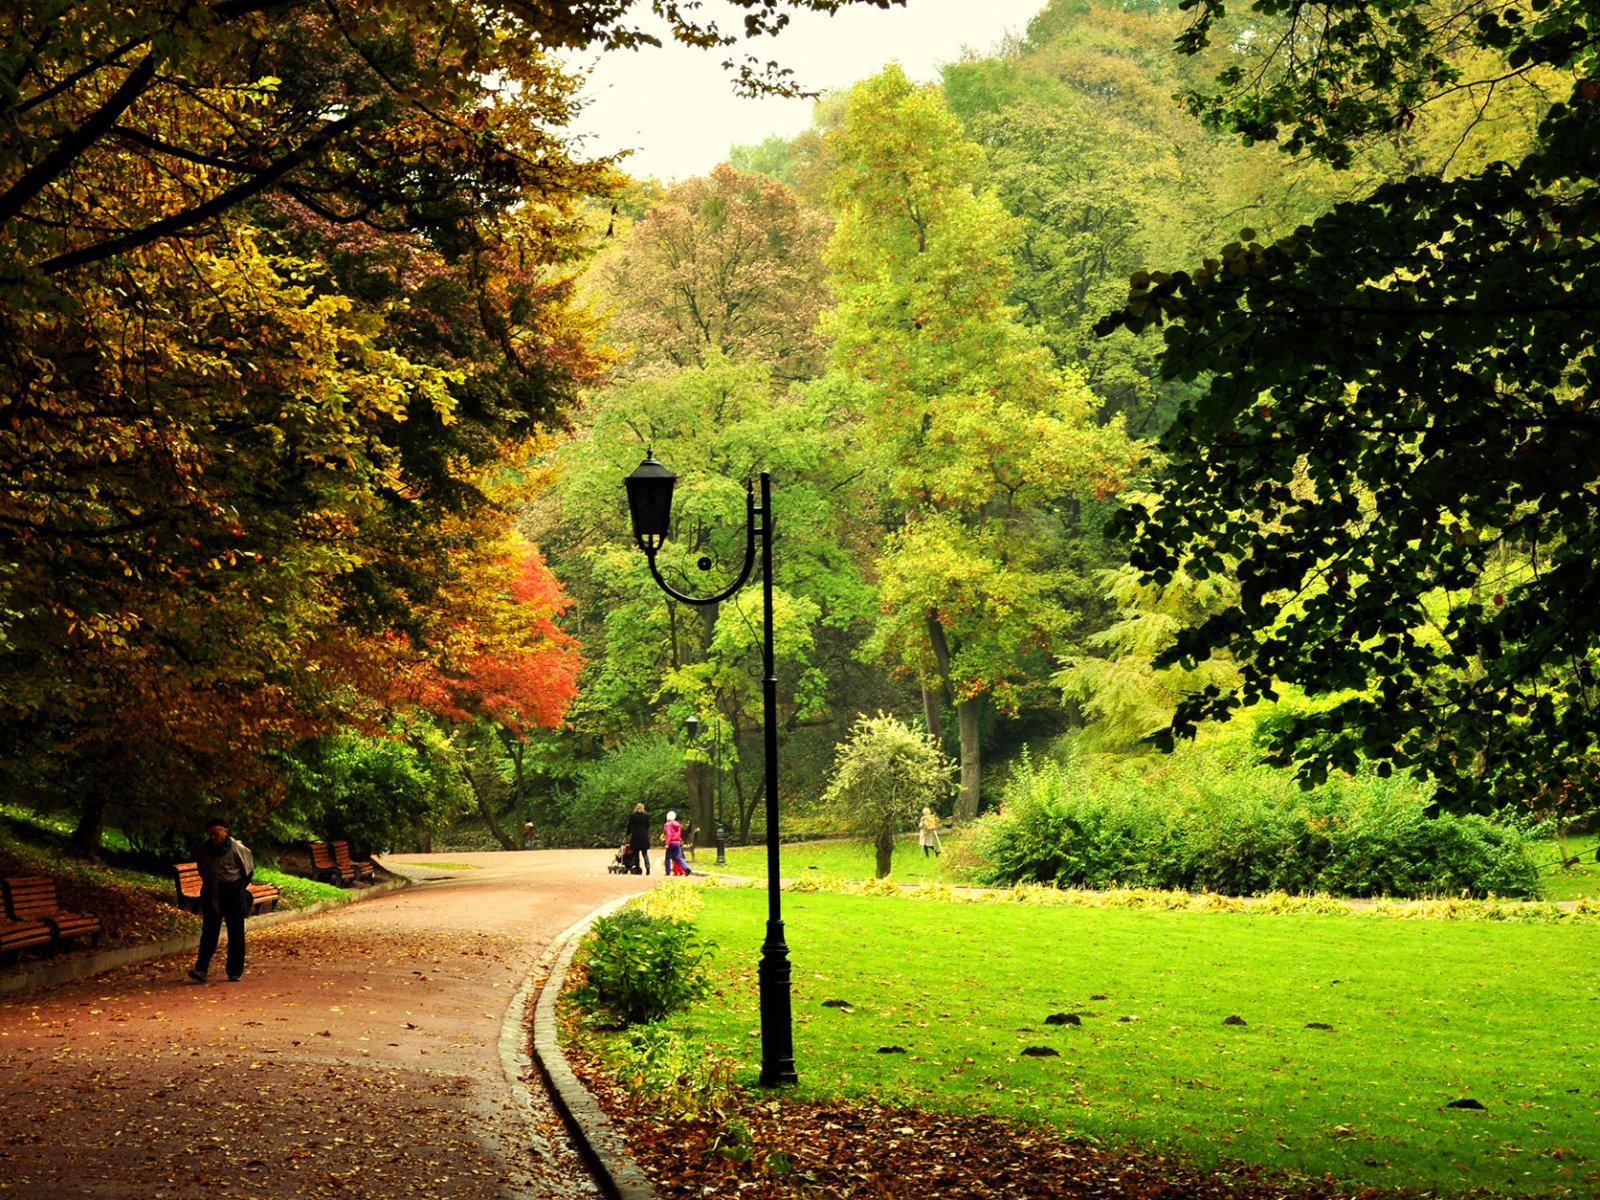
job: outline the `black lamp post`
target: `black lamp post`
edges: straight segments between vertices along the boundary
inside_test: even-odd
[[[760,507],[747,481],[747,538],[743,565],[736,580],[721,591],[709,596],[691,596],[671,586],[659,572],[655,557],[668,536],[673,488],[677,477],[648,453],[641,465],[624,480],[636,539],[646,555],[653,579],[669,595],[685,603],[701,606],[719,603],[733,596],[748,580],[756,559],[756,536],[760,534],[763,583],[763,659],[765,800],[769,913],[758,973],[762,1050],[761,1085],[770,1086],[798,1082],[793,1055],[791,969],[781,913],[777,797],[777,691],[774,661],[772,579],[772,518],[770,472],[760,473]],[[696,564],[702,572],[711,569],[711,558],[702,556]]]

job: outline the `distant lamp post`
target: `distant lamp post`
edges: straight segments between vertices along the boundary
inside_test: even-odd
[[[687,741],[692,747],[697,741],[702,723],[696,714],[691,713],[685,720],[685,732]],[[689,797],[692,813],[695,793],[691,790]]]
[[[665,593],[682,602],[699,606],[717,604],[733,596],[747,582],[755,563],[758,534],[763,578],[763,657],[765,801],[769,913],[758,973],[762,1056],[760,1083],[765,1087],[797,1082],[793,1051],[790,965],[781,912],[777,794],[777,688],[774,661],[772,573],[772,517],[770,472],[760,472],[760,507],[747,481],[747,534],[744,561],[737,578],[721,591],[709,596],[692,596],[673,587],[661,575],[655,557],[668,536],[675,475],[650,454],[624,481],[636,540],[645,553],[652,576]],[[696,565],[704,572],[714,565],[708,556],[701,556]]]

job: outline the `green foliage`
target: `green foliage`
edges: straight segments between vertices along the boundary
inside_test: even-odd
[[[619,843],[625,831],[627,818],[636,803],[642,803],[653,819],[660,821],[668,809],[681,806],[684,794],[685,771],[682,752],[663,736],[649,736],[622,743],[585,769],[575,789],[563,806],[558,820],[566,835],[601,845]]]
[[[1328,206],[1332,172],[1315,164],[1285,163],[1267,147],[1245,148],[1202,126],[1171,102],[1173,93],[1191,89],[1204,74],[1198,66],[1169,52],[1185,18],[1174,6],[1071,2],[1050,4],[1030,26],[1028,40],[1005,57],[960,62],[944,68],[944,92],[971,136],[987,151],[990,185],[1019,224],[1013,298],[1060,363],[1077,368],[1101,402],[1101,414],[1124,413],[1130,429],[1142,436],[1158,433],[1189,386],[1158,374],[1159,338],[1152,335],[1095,337],[1094,322],[1123,301],[1128,276],[1152,262],[1184,259],[1216,240],[1223,215],[1249,211],[1254,222],[1269,228],[1291,228]]]
[[[1212,613],[1228,609],[1237,599],[1229,580],[1219,575],[1199,582],[1179,575],[1163,586],[1146,582],[1127,567],[1104,574],[1117,617],[1107,628],[1085,639],[1088,647],[1105,653],[1069,657],[1054,679],[1066,698],[1077,702],[1090,719],[1084,743],[1098,750],[1132,749],[1168,724],[1182,699],[1210,687],[1230,686],[1238,675],[1226,656],[1215,656],[1203,663],[1155,668],[1155,659],[1174,642],[1180,632]]]
[[[611,389],[600,399],[590,436],[575,439],[560,451],[562,511],[549,514],[546,539],[562,547],[555,560],[589,610],[603,615],[585,633],[589,666],[571,724],[606,742],[631,739],[652,728],[677,728],[691,712],[713,726],[733,814],[742,829],[761,794],[758,732],[762,721],[760,580],[757,575],[730,602],[697,608],[671,601],[654,582],[628,528],[619,483],[650,449],[677,474],[671,536],[657,559],[664,577],[691,594],[704,594],[731,582],[744,558],[747,509],[743,482],[765,468],[772,473],[782,550],[775,554],[774,641],[784,742],[793,718],[812,715],[838,699],[832,685],[847,664],[872,598],[851,542],[864,536],[850,521],[849,465],[843,450],[845,406],[834,389],[808,386],[781,395],[767,366],[707,351],[705,366],[661,373]],[[691,811],[697,825],[708,829],[714,819],[707,787],[693,793]]]
[[[576,960],[585,974],[585,982],[572,996],[584,1008],[601,1012],[625,1026],[652,1023],[705,995],[708,987],[702,964],[712,947],[701,939],[691,921],[672,917],[653,917],[636,908],[626,908],[616,914],[598,919],[581,945]]]
[[[923,688],[930,725],[941,703],[955,708],[960,729],[961,815],[977,813],[981,772],[980,705],[1014,713],[1065,632],[1076,563],[1063,546],[1077,538],[1082,504],[1114,495],[1134,454],[1120,419],[1101,425],[1090,419],[1095,400],[1075,371],[1057,369],[1043,343],[1009,303],[1017,226],[987,184],[981,147],[967,137],[937,88],[915,86],[897,66],[851,88],[841,124],[826,139],[833,158],[830,196],[839,215],[826,255],[837,305],[825,316],[834,373],[850,385],[860,412],[860,472],[876,482],[877,501],[890,532],[876,558],[883,591],[870,651],[913,675]]]
[[[286,800],[274,823],[280,829],[304,828],[323,839],[349,840],[371,853],[424,843],[471,807],[471,794],[463,775],[459,751],[444,732],[424,717],[394,723],[386,736],[369,736],[350,729],[304,744],[285,760]]]
[[[1165,327],[1164,375],[1204,383],[1161,441],[1166,481],[1157,502],[1130,508],[1122,521],[1136,567],[1152,582],[1230,572],[1240,584],[1240,604],[1181,635],[1157,666],[1229,654],[1241,667],[1238,684],[1186,699],[1170,724],[1169,739],[1294,684],[1310,695],[1345,697],[1286,726],[1274,741],[1275,756],[1313,783],[1366,762],[1436,780],[1438,803],[1463,810],[1593,799],[1599,793],[1596,661],[1600,651],[1600,606],[1593,602],[1593,565],[1600,551],[1590,434],[1600,416],[1600,358],[1593,352],[1600,260],[1593,224],[1600,148],[1595,8],[1584,0],[1541,0],[1530,9],[1355,1],[1335,9],[1269,0],[1251,6],[1259,61],[1224,74],[1193,105],[1220,125],[1343,165],[1373,137],[1397,138],[1438,118],[1448,153],[1424,155],[1391,181],[1276,240],[1249,229],[1188,270],[1135,273],[1126,305],[1102,329]],[[1186,45],[1196,51],[1218,32],[1224,5],[1202,0]],[[1291,34],[1308,18],[1322,31],[1311,44]]]
[[[729,1092],[737,1060],[710,1050],[658,1022],[630,1027],[615,1067],[618,1077],[646,1110],[667,1114],[674,1120],[692,1120],[719,1115]]]
[[[1479,816],[1427,815],[1428,798],[1416,785],[1369,775],[1337,778],[1309,793],[1272,768],[1246,763],[1227,763],[1196,749],[1144,769],[1137,763],[1090,762],[1070,752],[1063,763],[1023,761],[1014,771],[1000,811],[981,819],[976,841],[988,883],[1005,885],[1028,880],[1075,888],[1148,887],[1240,895],[1329,893],[1345,896],[1537,895],[1539,875],[1529,855],[1528,831],[1516,824],[1495,824]]]
[[[834,775],[822,798],[843,826],[872,839],[876,849],[876,875],[888,876],[897,833],[915,822],[922,808],[936,806],[949,787],[949,768],[939,747],[924,733],[913,730],[896,718],[882,713],[874,717],[859,715],[847,739],[837,750]]]

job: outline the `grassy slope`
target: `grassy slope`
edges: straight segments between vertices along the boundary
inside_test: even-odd
[[[1596,1132],[1600,1127],[1600,925],[1401,921],[1372,917],[1256,916],[1034,907],[798,894],[784,902],[793,962],[797,1059],[805,1095],[877,1096],[956,1111],[1005,1113],[1062,1124],[1089,1137],[1177,1148],[1200,1159],[1235,1158],[1381,1186],[1545,1192],[1571,1187],[1592,1195],[1600,1181]],[[713,888],[698,923],[720,945],[718,1001],[682,1023],[753,1068],[758,1057],[755,968],[765,908],[761,891]],[[1080,1026],[1048,1026],[1044,1017],[1062,1011],[1080,1014]],[[1030,1045],[1054,1048],[1059,1057],[1025,1057]],[[1445,1107],[1465,1097],[1483,1104],[1482,1111]],[[849,1001],[850,1010],[822,1006],[829,998]]]
[[[55,879],[62,906],[69,911],[88,911],[100,916],[103,927],[100,948],[108,949],[161,941],[199,930],[200,918],[177,909],[172,876],[164,871],[152,873],[133,864],[135,857],[114,833],[108,837],[105,862],[91,864],[72,856],[66,845],[66,826],[16,809],[0,809],[0,875],[46,875]],[[259,864],[255,879],[281,887],[283,907],[300,907],[345,895],[342,889]],[[85,954],[87,947],[74,946],[69,955]],[[35,959],[31,955],[23,959],[23,967]]]

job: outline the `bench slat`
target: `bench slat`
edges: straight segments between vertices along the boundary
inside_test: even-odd
[[[20,922],[34,921],[43,922],[52,929],[55,943],[86,935],[91,938],[91,945],[97,945],[102,929],[100,917],[89,913],[72,913],[60,911],[55,881],[48,876],[6,877],[0,884],[3,890],[6,913],[10,920]]]
[[[351,854],[349,843],[345,841],[336,841],[331,844],[341,873],[347,878],[371,879],[375,871],[373,865],[369,860],[354,860]]]
[[[336,860],[333,850],[326,842],[309,842],[313,877],[321,881],[344,885],[354,880],[354,872],[344,870]]]
[[[50,946],[55,940],[55,931],[47,922],[35,920],[14,921],[10,920],[0,920],[0,953],[11,953],[39,946]]]

